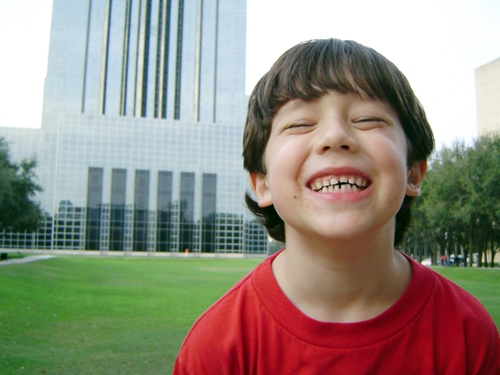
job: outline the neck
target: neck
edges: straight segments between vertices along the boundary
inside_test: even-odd
[[[277,281],[286,296],[304,313],[310,317],[321,321],[342,322],[352,322],[366,320],[376,316],[387,309],[404,293],[411,277],[411,268],[406,259],[393,249],[391,236],[381,235],[377,236],[372,234],[365,242],[361,237],[354,240],[313,241],[309,238],[302,243],[299,238],[286,239],[289,245],[273,262],[273,271]]]

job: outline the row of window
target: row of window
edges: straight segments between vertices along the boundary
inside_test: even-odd
[[[40,246],[42,248],[91,250],[142,251],[171,251],[220,252],[234,252],[265,253],[267,248],[267,236],[261,225],[244,222],[242,214],[226,214],[217,212],[217,174],[203,173],[201,177],[200,192],[196,194],[195,187],[196,174],[191,172],[180,172],[176,179],[172,171],[158,171],[156,189],[150,189],[151,179],[151,170],[134,170],[133,195],[127,194],[127,176],[128,170],[116,168],[110,170],[109,202],[104,202],[104,168],[89,167],[87,182],[87,207],[74,207],[70,201],[61,201],[54,217],[46,222],[43,228],[33,235],[27,235],[4,232],[0,237],[0,247]],[[149,210],[152,191],[156,196],[156,210]],[[179,182],[179,189],[174,189],[174,181]],[[133,196],[133,202],[127,202],[127,196]]]
[[[267,253],[267,236],[263,228],[254,221],[243,224],[230,231],[221,229],[219,223],[224,221],[225,214],[219,214],[211,225],[203,230],[200,222],[188,226],[184,225],[183,230],[172,227],[172,223],[165,219],[154,221],[154,215],[150,215],[153,219],[134,228],[129,222],[122,225],[116,225],[103,233],[102,226],[96,226],[83,219],[79,220],[71,220],[64,217],[46,218],[41,228],[36,233],[0,231],[0,248],[13,249],[47,249],[70,250],[130,251],[183,252],[187,250],[193,252],[241,253],[262,254]],[[88,236],[95,235],[95,232],[100,232],[100,241],[95,244],[95,248],[88,248],[83,245],[88,243]],[[75,206],[75,210],[82,209]]]

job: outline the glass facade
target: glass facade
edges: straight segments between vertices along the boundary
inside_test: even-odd
[[[109,250],[124,250],[124,243],[126,232],[125,214],[126,210],[126,173],[126,169],[112,169],[111,190],[111,202],[109,220],[109,241],[110,243]]]
[[[241,159],[241,139],[246,112],[245,75],[246,0],[126,0],[119,2],[108,0],[84,0],[77,2],[54,0],[50,49],[41,130],[0,128],[0,135],[10,140],[13,158],[36,156],[39,166],[36,172],[45,191],[37,197],[48,215],[41,229],[35,233],[0,233],[0,247],[100,251],[239,253],[266,253],[267,235],[245,208],[243,198],[248,186]]]
[[[202,252],[215,252],[215,238],[216,232],[215,228],[216,218],[216,209],[217,175],[207,173],[203,174],[202,201],[202,213],[201,230],[202,236],[201,240],[202,246]]]
[[[156,245],[157,251],[170,251],[170,246],[173,242],[171,239],[171,233],[173,233],[171,226],[173,225],[172,216],[172,212],[173,208],[172,203],[172,172],[166,171],[158,171],[158,178],[157,200],[156,221]]]
[[[181,172],[180,188],[179,217],[179,251],[183,250],[187,252],[191,249],[192,252],[194,245],[194,209],[195,177],[194,173]]]
[[[147,251],[149,212],[149,171],[145,170],[135,170],[135,177],[134,209],[133,250],[135,251]]]
[[[90,167],[88,175],[87,204],[86,223],[85,248],[89,250],[98,250],[100,247],[100,238],[101,216],[102,203],[103,175],[103,168],[94,168]]]

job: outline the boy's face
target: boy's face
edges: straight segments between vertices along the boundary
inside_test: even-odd
[[[398,117],[391,107],[380,101],[352,94],[341,94],[337,92],[329,92],[319,98],[308,102],[298,99],[289,101],[280,108],[273,119],[271,133],[265,150],[264,159],[267,174],[251,174],[251,184],[260,207],[273,205],[284,222],[287,242],[296,235],[333,239],[346,238],[370,233],[374,234],[383,230],[391,237],[394,232],[394,218],[400,207],[405,195],[415,196],[419,194],[420,184],[426,169],[425,161],[408,167],[406,138]]]

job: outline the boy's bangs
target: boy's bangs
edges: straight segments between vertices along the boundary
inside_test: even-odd
[[[275,83],[274,92],[275,96],[281,104],[291,99],[297,99],[308,100],[317,98],[329,91],[336,91],[344,94],[349,93],[360,95],[362,91],[371,98],[386,101],[390,95],[383,89],[389,85],[385,80],[393,81],[397,79],[387,77],[388,68],[383,74],[380,70],[380,62],[375,55],[351,45],[339,45],[334,41],[327,41],[330,43],[310,44],[307,49],[303,44],[295,56],[292,52],[290,61],[282,61],[279,75],[275,77]]]

